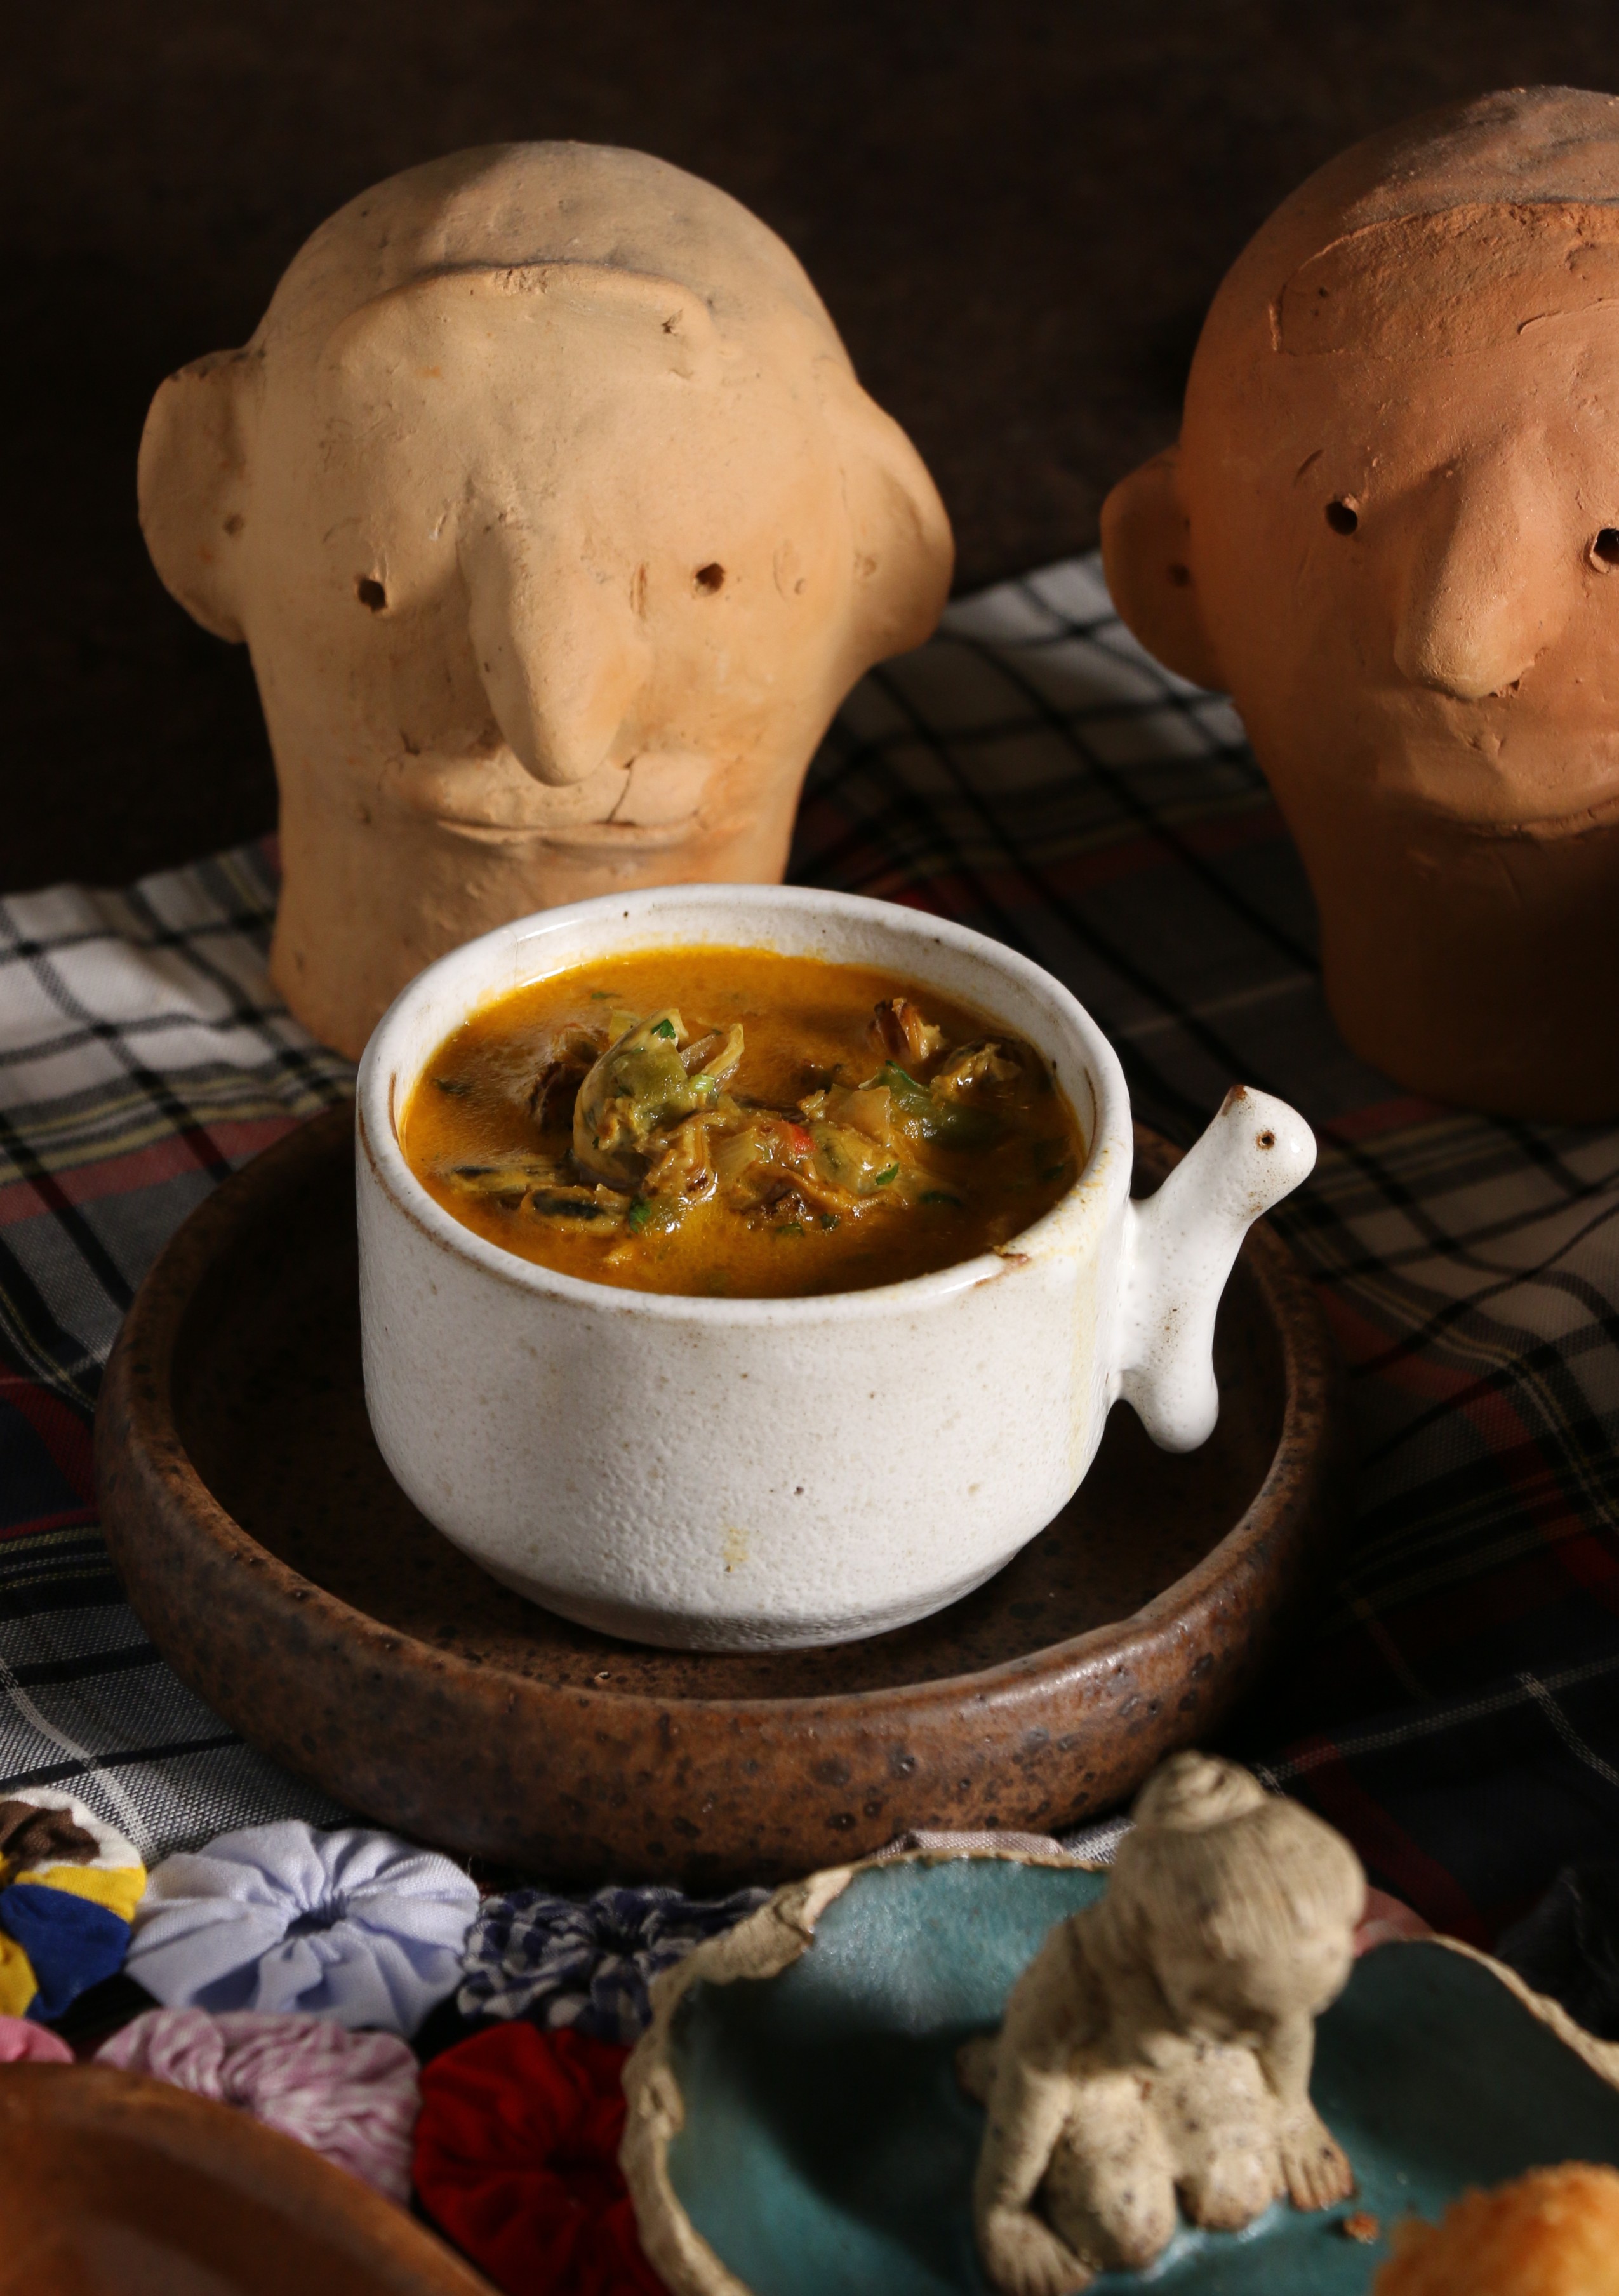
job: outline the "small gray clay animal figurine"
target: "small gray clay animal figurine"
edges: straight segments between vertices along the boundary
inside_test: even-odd
[[[1338,1994],[1349,1975],[1366,1884],[1356,1856],[1329,1827],[1297,1804],[1266,1792],[1245,1769],[1216,1758],[1182,1752],[1165,1763],[1142,1790],[1103,1899],[1055,1928],[1011,1993],[1001,2032],[961,2052],[962,2084],[987,2103],[988,2124],[975,2185],[975,2223],[982,2259],[1002,2296],[1057,2296],[1088,2286],[1097,2269],[1148,2267],[1173,2235],[1179,2202],[1199,2226],[1239,2229],[1286,2192],[1299,2209],[1320,2210],[1353,2191],[1350,2163],[1309,2102],[1314,2019]]]

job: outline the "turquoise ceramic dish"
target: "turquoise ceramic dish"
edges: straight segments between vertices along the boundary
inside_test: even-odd
[[[642,2134],[626,2150],[645,2235],[670,2285],[781,2296],[992,2296],[973,2246],[969,2198],[983,2113],[957,2087],[953,2054],[962,2038],[996,2024],[1006,1994],[1051,1924],[1099,1895],[1105,1875],[1002,1858],[861,1866],[820,1914],[812,1947],[771,1977],[714,1982],[728,1964],[707,1946],[675,1976],[629,2081]],[[1346,1992],[1319,2025],[1313,2099],[1355,2165],[1358,2199],[1315,2216],[1279,2205],[1241,2235],[1184,2230],[1149,2273],[1103,2276],[1098,2292],[1149,2287],[1186,2296],[1362,2296],[1402,2215],[1435,2216],[1462,2189],[1571,2158],[1619,2164],[1619,2092],[1486,1964],[1460,1950],[1428,1943],[1385,1946],[1359,1962]],[[1357,2245],[1339,2227],[1352,2208],[1374,2213],[1386,2237]],[[705,2248],[726,2272],[706,2277]]]

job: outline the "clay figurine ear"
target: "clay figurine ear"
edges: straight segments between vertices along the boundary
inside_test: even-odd
[[[822,407],[838,448],[852,527],[855,564],[856,647],[860,668],[920,645],[932,634],[948,597],[954,561],[953,539],[946,512],[930,474],[903,430],[868,397],[849,370],[827,358],[816,363]]]
[[[629,599],[593,578],[577,548],[569,551],[560,537],[548,543],[487,509],[463,529],[460,561],[469,598],[469,633],[491,709],[510,748],[531,775],[553,787],[583,782],[609,758],[614,737],[649,675],[650,650],[636,628]]]
[[[1189,527],[1178,488],[1178,448],[1173,447],[1144,463],[1114,488],[1103,504],[1100,520],[1104,571],[1115,607],[1127,627],[1150,654],[1176,674],[1199,686],[1223,691],[1226,683],[1203,623],[1188,555]]]
[[[140,521],[152,562],[166,587],[205,628],[227,640],[240,643],[244,636],[236,604],[233,558],[246,518],[248,400],[258,386],[258,363],[245,352],[211,354],[171,375],[160,385],[149,411],[139,449],[137,487]]]

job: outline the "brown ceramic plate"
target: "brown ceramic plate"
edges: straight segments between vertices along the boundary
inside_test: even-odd
[[[399,2207],[303,2146],[234,2110],[153,2080],[107,2067],[15,2064],[0,2066],[0,2290],[29,2296],[489,2296],[488,2285]]]
[[[175,1670],[251,1742],[367,1816],[429,1841],[566,1880],[680,1876],[691,1886],[777,1878],[864,1853],[913,1826],[1051,1831],[1116,1804],[1170,1748],[1206,1736],[1253,1676],[1327,1550],[1344,1489],[1343,1423],[1332,1349],[1312,1290],[1282,1243],[1262,1225],[1249,1236],[1222,1308],[1215,1353],[1223,1401],[1216,1434],[1200,1452],[1175,1457],[1154,1450],[1129,1410],[1118,1409],[1077,1499],[994,1580],[944,1613],[883,1636],[829,1650],[691,1655],[615,1642],[527,1604],[487,1576],[429,1528],[391,1480],[369,1433],[361,1386],[350,1115],[336,1109],[253,1160],[185,1222],[142,1286],[109,1366],[97,1425],[97,1469],[106,1535],[136,1611]],[[1137,1160],[1154,1183],[1175,1160],[1165,1142],[1141,1133]]]

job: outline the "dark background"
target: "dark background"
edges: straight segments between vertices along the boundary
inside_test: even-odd
[[[9,11],[0,93],[0,229],[5,235],[4,502],[9,521],[0,573],[7,751],[0,789],[0,888],[71,876],[114,882],[269,827],[274,791],[246,654],[206,636],[165,596],[148,566],[134,515],[134,458],[147,400],[166,371],[249,335],[287,259],[322,217],[371,181],[445,150],[504,138],[568,136],[639,146],[715,180],[784,234],[814,275],[869,389],[906,426],[936,474],[957,528],[962,588],[1092,545],[1100,499],[1115,479],[1174,433],[1183,373],[1207,298],[1245,239],[1289,188],[1337,149],[1401,115],[1489,87],[1543,79],[1619,88],[1619,8],[1604,0],[61,0]]]

